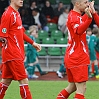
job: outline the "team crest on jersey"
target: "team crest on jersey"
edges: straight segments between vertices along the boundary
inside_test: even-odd
[[[5,29],[4,27],[2,30],[3,33],[6,33],[7,31],[6,27]]]

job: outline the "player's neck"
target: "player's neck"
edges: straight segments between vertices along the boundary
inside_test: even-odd
[[[81,14],[82,14],[80,10],[76,7],[74,5],[73,11],[77,12]]]
[[[14,10],[18,11],[19,7],[15,6],[14,4],[10,4],[10,5]]]

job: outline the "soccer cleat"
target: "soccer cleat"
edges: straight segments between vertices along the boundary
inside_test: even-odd
[[[35,79],[39,77],[40,76],[38,76],[34,74],[32,75],[28,75],[28,78],[31,79]]]
[[[34,74],[33,73],[32,78],[39,78],[39,76],[38,76]]]
[[[95,79],[99,79],[99,75],[94,76],[97,78]]]
[[[44,71],[39,74],[41,75],[47,75],[45,74],[49,73]]]
[[[63,78],[63,77],[61,72],[58,71],[56,72],[59,78]]]

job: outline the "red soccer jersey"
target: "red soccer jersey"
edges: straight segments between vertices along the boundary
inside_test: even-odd
[[[9,61],[12,60],[23,60],[24,58],[24,28],[22,27],[22,23],[19,12],[14,10],[10,5],[4,13],[3,13],[1,21],[1,31],[0,35],[1,37],[5,37],[7,40],[7,44],[6,46],[2,48],[2,56],[3,62]]]
[[[87,17],[87,15],[84,15],[83,17],[78,13],[72,10],[69,14],[68,17],[67,25],[68,29],[68,40],[69,38],[68,42],[68,46],[66,51],[64,60],[66,65],[66,67],[70,68],[75,66],[86,65],[90,63],[88,52],[88,49],[86,39],[86,34],[85,30],[87,29],[90,24],[92,20],[92,19]]]

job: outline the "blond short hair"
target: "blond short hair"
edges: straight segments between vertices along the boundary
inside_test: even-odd
[[[80,2],[82,0],[71,0],[71,2],[74,6],[76,2]]]
[[[29,29],[30,35],[34,30],[38,31],[38,27],[35,25],[33,25],[29,27]]]

